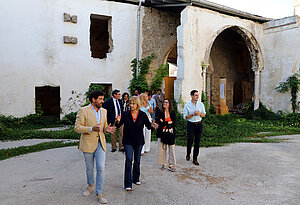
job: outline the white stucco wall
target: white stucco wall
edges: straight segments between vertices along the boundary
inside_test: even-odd
[[[256,39],[259,46],[263,46],[263,29],[261,24],[252,21],[239,18],[200,8],[191,6],[188,6],[181,14],[181,24],[178,28],[177,32],[178,40],[178,57],[177,61],[178,67],[178,76],[175,82],[175,95],[177,101],[181,96],[182,102],[188,102],[190,98],[189,94],[192,89],[197,89],[200,93],[204,88],[204,80],[201,76],[202,69],[201,68],[201,63],[203,60],[206,65],[210,62],[205,62],[205,57],[210,51],[211,46],[218,35],[225,29],[233,26],[237,26],[247,31],[252,34],[252,38]]]
[[[137,6],[126,4],[96,0],[26,0],[11,0],[7,1],[0,1],[0,17],[1,21],[0,32],[0,69],[1,73],[0,90],[0,114],[19,116],[27,115],[35,112],[35,86],[51,85],[60,87],[62,116],[72,111],[77,111],[84,94],[87,90],[90,83],[111,83],[113,88],[120,88],[122,93],[127,90],[131,76],[130,61],[135,58],[136,32],[136,16]],[[107,59],[97,59],[91,57],[89,40],[90,14],[95,14],[112,16],[112,29],[113,51],[107,55]],[[63,12],[78,16],[78,24],[63,21]],[[78,38],[78,45],[68,45],[63,43],[63,36],[72,36]],[[77,94],[82,97],[71,107],[72,102],[68,101],[71,96],[76,98]],[[72,96],[72,91],[76,92]]]
[[[294,0],[294,15],[298,15],[299,17],[300,13],[300,0]]]
[[[285,81],[291,74],[296,72],[300,73],[300,38],[299,17],[293,16],[294,17],[289,17],[272,21],[264,24],[265,32],[264,50],[265,56],[265,65],[264,70],[262,73],[261,88],[262,92],[262,96],[261,100],[266,106],[274,111],[282,110],[284,111],[291,112],[291,106],[290,99],[291,97],[289,92],[283,94],[276,91],[275,88],[281,82]],[[300,100],[300,96],[298,96],[298,100]]]

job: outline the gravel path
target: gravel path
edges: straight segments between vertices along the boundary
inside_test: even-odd
[[[58,139],[27,139],[29,140],[12,141],[0,141],[0,149],[16,148],[17,147],[24,146],[28,146],[37,144],[45,142],[59,141],[70,142],[74,142],[79,140]]]
[[[147,204],[155,205],[164,204],[202,204],[215,205],[234,204],[238,205],[245,204],[277,205],[281,204],[300,205],[300,135],[290,136],[291,140],[285,142],[270,144],[241,143],[228,145],[223,147],[201,148],[199,160],[201,166],[196,166],[185,160],[185,148],[177,146],[175,150],[177,158],[177,172],[162,171],[156,163],[157,155],[157,142],[151,142],[151,152],[142,157],[141,167],[142,177],[142,185],[133,187],[134,191],[127,193],[123,189],[124,154],[120,152],[107,153],[105,186],[104,193],[110,204],[118,205]],[[81,192],[86,187],[85,167],[82,153],[75,146],[43,151],[0,161],[0,204],[6,205],[13,204],[90,204],[98,204],[93,194],[88,197],[81,196]]]

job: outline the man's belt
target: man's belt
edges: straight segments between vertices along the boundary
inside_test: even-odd
[[[190,123],[195,124],[201,124],[202,122],[203,121],[194,122],[190,122],[189,120]]]

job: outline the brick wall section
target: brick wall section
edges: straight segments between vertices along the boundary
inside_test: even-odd
[[[163,63],[163,59],[171,48],[177,41],[177,28],[180,24],[180,14],[156,9],[152,8],[144,7],[144,16],[142,20],[142,52],[142,58],[146,57],[153,53],[158,57],[152,60],[150,67],[150,71],[147,77],[148,84],[150,83],[155,75],[155,71],[159,65]]]

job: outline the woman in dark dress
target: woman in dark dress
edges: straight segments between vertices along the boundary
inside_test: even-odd
[[[151,124],[146,114],[139,110],[140,106],[140,99],[136,96],[134,96],[129,99],[130,105],[130,110],[124,113],[123,113],[122,117],[118,116],[116,126],[119,127],[124,124],[123,137],[123,143],[126,157],[125,164],[124,184],[124,188],[128,191],[132,191],[132,183],[139,185],[141,184],[139,177],[140,177],[140,165],[141,151],[143,146],[145,142],[144,140],[143,129],[145,125],[150,130],[152,125],[155,129],[159,126],[155,123]],[[132,160],[133,161],[133,168],[132,165]]]
[[[161,165],[161,169],[165,171],[167,164],[167,147],[169,151],[168,156],[168,162],[169,166],[168,169],[173,172],[176,170],[174,166],[176,164],[175,149],[175,140],[176,132],[175,134],[176,115],[174,111],[172,109],[172,104],[170,100],[166,98],[163,102],[163,110],[157,110],[156,115],[156,122],[157,122],[159,126],[157,132],[157,138],[160,139],[159,141],[158,156],[158,164]]]

